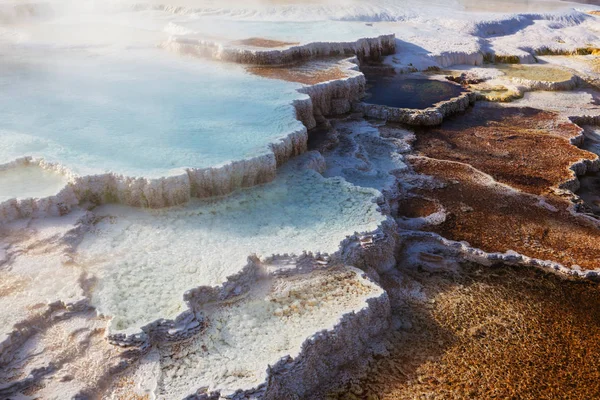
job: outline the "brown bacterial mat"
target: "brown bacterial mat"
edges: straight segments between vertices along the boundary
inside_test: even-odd
[[[349,75],[341,69],[339,64],[342,59],[334,59],[330,60],[325,60],[311,61],[285,66],[276,66],[272,67],[262,66],[255,66],[246,68],[251,73],[266,78],[283,80],[291,82],[295,82],[307,85],[313,85],[324,82],[346,78]]]
[[[429,226],[424,229],[438,233],[448,239],[468,242],[473,246],[489,252],[503,252],[512,250],[530,257],[558,262],[566,266],[579,265],[585,269],[595,269],[600,267],[600,231],[594,223],[584,217],[571,213],[568,209],[570,202],[557,196],[547,196],[542,203],[539,197],[519,192],[493,182],[486,176],[466,165],[440,160],[417,157],[410,161],[416,172],[434,177],[444,184],[442,188],[421,188],[413,190],[415,194],[436,201],[446,210],[447,218],[442,224]],[[399,210],[401,216],[404,204],[400,201]],[[408,209],[414,209],[414,204],[409,204]]]
[[[424,273],[420,271],[401,271],[407,281],[425,288],[430,301],[397,303],[392,312],[405,321],[402,328],[390,330],[388,337],[389,356],[375,360],[367,374],[329,398],[336,399],[525,399],[600,399],[600,286],[593,282],[569,280],[534,269],[503,266],[491,267],[466,266],[457,273]]]
[[[253,37],[255,38],[250,38],[236,41],[234,44],[248,46],[266,48],[288,47],[289,46],[298,45],[298,42],[287,42]]]
[[[568,168],[574,163],[582,159],[595,159],[596,155],[571,145],[570,139],[580,134],[580,128],[552,113],[529,108],[485,107],[477,106],[463,115],[459,115],[444,122],[441,127],[417,130],[417,141],[415,147],[416,152],[431,158],[466,163],[490,175],[498,181],[527,192],[537,194],[547,193],[551,189],[572,178],[572,173]]]

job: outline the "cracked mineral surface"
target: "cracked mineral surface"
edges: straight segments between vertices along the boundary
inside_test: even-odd
[[[298,399],[600,398],[598,381],[600,237],[600,6],[591,2],[497,0],[484,2],[464,0],[327,0],[227,1],[197,0],[44,0],[40,1],[0,0],[0,399]]]

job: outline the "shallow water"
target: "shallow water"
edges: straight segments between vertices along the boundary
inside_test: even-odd
[[[34,165],[28,165],[24,166],[17,166],[0,170],[0,202],[14,198],[18,199],[37,198],[41,198],[55,195],[67,185],[68,180],[64,175],[43,169]]]
[[[182,295],[186,290],[203,285],[216,286],[243,268],[249,255],[269,256],[276,253],[300,254],[305,251],[334,253],[346,235],[374,230],[384,219],[373,199],[378,195],[377,191],[353,186],[340,178],[326,179],[313,170],[296,170],[288,163],[280,172],[274,182],[239,192],[223,199],[195,201],[186,206],[163,210],[147,211],[121,206],[105,206],[95,211],[101,221],[86,235],[77,251],[79,265],[99,279],[93,295],[93,303],[102,312],[115,317],[114,324],[117,329],[136,328],[158,318],[172,318],[183,311]]]
[[[259,156],[270,152],[270,144],[304,127],[296,118],[292,101],[306,96],[297,92],[298,84],[252,76],[239,66],[183,58],[157,49],[135,50],[113,54],[96,54],[80,51],[26,52],[0,60],[0,164],[26,156],[32,156],[63,165],[81,175],[111,171],[124,175],[149,177],[164,176],[188,167],[200,168],[220,165],[231,161]]]
[[[511,78],[525,79],[527,80],[551,82],[558,82],[567,81],[573,77],[572,74],[559,68],[544,66],[516,64],[500,64],[493,67],[500,70],[507,76]]]
[[[424,109],[432,106],[439,102],[451,99],[460,95],[466,90],[461,87],[453,83],[434,80],[422,79],[405,78],[401,76],[386,76],[377,75],[373,76],[367,76],[367,96],[364,100],[366,103],[382,105],[397,108]]]

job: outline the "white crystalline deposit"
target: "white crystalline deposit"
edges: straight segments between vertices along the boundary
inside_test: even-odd
[[[312,42],[338,42],[360,38],[394,33],[397,39],[397,52],[387,61],[400,69],[423,69],[433,66],[445,67],[463,64],[476,65],[495,56],[515,56],[523,62],[534,62],[534,52],[542,50],[568,51],[598,43],[597,18],[581,11],[598,7],[555,1],[533,1],[525,4],[501,1],[487,2],[459,1],[428,2],[376,0],[372,1],[337,1],[333,2],[277,4],[245,3],[237,6],[230,3],[218,9],[211,9],[210,4],[199,4],[189,13],[197,19],[176,19],[174,24],[186,28],[178,33],[194,33],[210,40],[208,36],[231,40],[259,37],[301,44]],[[229,27],[224,33],[217,28],[217,23]]]
[[[595,91],[587,89],[580,89],[580,90],[569,92],[550,92],[546,91],[526,93],[524,97],[511,103],[504,104],[500,103],[499,105],[508,107],[512,106],[525,107],[529,107],[558,112],[565,118],[574,117],[574,119],[589,117],[592,118],[600,118],[600,110],[596,104],[596,95]]]
[[[375,230],[384,219],[373,200],[377,195],[377,191],[355,187],[339,178],[325,179],[315,171],[299,169],[296,165],[285,166],[273,183],[237,193],[229,197],[212,201],[193,201],[188,206],[160,211],[145,211],[117,206],[106,206],[94,211],[97,221],[77,249],[76,261],[80,268],[99,279],[93,293],[93,303],[101,312],[114,317],[111,329],[115,331],[139,328],[159,318],[174,318],[185,310],[182,293],[200,285],[217,285],[246,265],[248,255],[255,253],[261,256],[288,253],[300,254],[304,251],[333,253],[337,251],[340,243],[347,235]]]
[[[4,202],[13,198],[17,199],[38,198],[47,197],[55,194],[64,188],[68,182],[68,178],[60,173],[51,171],[34,164],[33,165],[26,162],[20,163],[12,163],[4,166],[0,166],[0,185],[3,189],[0,195],[0,203]]]
[[[396,53],[387,57],[385,63],[391,65],[400,72],[415,70],[423,70],[433,67],[446,67],[454,65],[479,65],[483,63],[483,57],[481,39],[456,26],[457,21],[447,21],[441,24],[424,21],[420,18],[403,23],[382,23],[383,26],[394,33],[397,39],[396,46]]]
[[[82,217],[81,213],[72,213],[66,217],[41,219],[27,223],[20,221],[4,227],[0,241],[0,280],[0,346],[1,362],[11,355],[10,349],[17,347],[36,330],[35,326],[49,310],[54,308],[75,307],[85,301],[84,290],[81,286],[81,271],[65,263],[65,256],[68,252],[68,244],[64,239],[75,227],[76,221]]]
[[[321,385],[339,378],[339,368],[351,362],[360,363],[365,355],[363,347],[355,346],[356,340],[373,338],[385,328],[389,308],[387,297],[382,289],[364,277],[362,271],[349,267],[336,266],[316,269],[314,265],[305,265],[298,269],[292,263],[285,272],[256,279],[248,292],[224,301],[212,301],[201,306],[195,313],[205,326],[202,331],[189,342],[162,345],[147,356],[142,365],[149,363],[159,366],[159,375],[149,379],[143,371],[130,373],[137,386],[155,387],[154,392],[158,399],[183,398],[192,394],[201,395],[217,391],[223,396],[238,398],[256,397],[278,399],[295,395],[305,399]],[[260,274],[260,269],[248,274]]]
[[[575,71],[577,75],[584,81],[597,88],[600,87],[600,78],[599,74],[600,70],[600,66],[597,55],[570,55],[566,56],[542,56],[538,57],[538,60],[543,63],[547,63],[560,66],[568,70]]]
[[[323,175],[327,177],[342,176],[349,182],[355,185],[363,187],[370,187],[381,192],[394,190],[396,179],[392,173],[407,169],[402,154],[402,150],[408,150],[409,146],[406,140],[415,136],[411,132],[400,129],[396,131],[405,133],[405,137],[387,138],[381,138],[377,125],[364,121],[341,121],[334,124],[340,144],[334,149],[323,154],[327,162],[327,168]]]
[[[0,224],[20,218],[42,216],[55,216],[62,215],[68,212],[72,206],[77,204],[78,200],[68,184],[70,180],[68,174],[59,167],[48,165],[42,162],[33,162],[28,158],[22,158],[0,166]]]
[[[483,2],[472,0],[436,0],[425,2],[417,0],[335,0],[315,1],[297,0],[275,1],[245,0],[232,0],[217,3],[212,0],[154,0],[132,0],[128,3],[135,3],[135,9],[154,9],[167,11],[182,15],[192,15],[196,17],[213,17],[225,19],[257,21],[320,21],[327,20],[350,21],[402,21],[418,15],[432,15],[439,17],[451,14],[467,14],[472,16],[478,13],[516,13],[564,10],[575,6],[582,7],[591,7],[583,5],[555,0],[534,0],[519,2],[512,0],[495,0]]]
[[[209,3],[197,2],[191,7],[181,6],[170,10],[179,13],[164,30],[173,35],[165,46],[178,51],[243,63],[282,63],[334,52],[362,53],[364,49],[376,56],[389,54],[391,34],[395,35],[396,54],[389,55],[386,62],[401,71],[458,65],[479,65],[486,61],[500,60],[503,56],[529,63],[535,62],[535,54],[546,50],[571,52],[578,48],[600,45],[597,18],[583,11],[597,7],[566,2],[548,1],[527,2],[525,6],[521,3],[498,1],[478,4],[471,1],[441,2],[384,1],[350,1],[275,4],[247,3],[236,5],[230,2],[218,8]],[[243,41],[252,38],[266,39],[275,42],[264,47]],[[372,38],[370,44],[355,42],[362,38]],[[168,11],[169,7],[160,6],[156,9]],[[383,43],[372,42],[378,36]]]
[[[600,45],[600,31],[596,17],[581,11],[566,10],[552,13],[513,15],[475,14],[465,14],[449,11],[444,17],[434,21],[424,16],[412,19],[405,23],[383,23],[375,25],[380,29],[394,33],[398,40],[396,54],[387,57],[386,62],[399,70],[408,70],[412,68],[422,70],[432,67],[449,67],[455,65],[480,65],[487,61],[504,61],[498,56],[515,58],[523,63],[534,63],[536,52],[548,50],[559,52],[572,52],[577,49]]]
[[[344,56],[356,55],[362,60],[371,60],[378,61],[384,56],[395,52],[395,38],[393,34],[371,36],[349,41],[345,40],[336,42],[310,42],[306,44],[298,45],[298,43],[292,42],[274,46],[280,48],[267,50],[239,43],[225,44],[221,41],[217,41],[194,34],[195,35],[173,36],[161,46],[167,49],[182,54],[209,58],[217,60],[244,64],[267,65],[273,65],[288,64],[317,57]]]
[[[375,37],[382,34],[378,27],[369,25],[359,21],[334,21],[330,20],[288,21],[243,21],[235,19],[224,19],[216,17],[203,17],[199,18],[178,18],[165,29],[173,33],[184,33],[185,35],[205,37],[216,37],[221,41],[232,42],[239,41],[250,38],[259,38],[275,40],[288,43],[305,44],[327,41],[332,43],[356,41],[362,38]]]
[[[107,342],[103,336],[106,321],[93,315],[92,311],[67,311],[63,309],[58,309],[45,321],[30,322],[34,324],[31,334],[17,350],[11,353],[15,356],[0,369],[0,397],[4,399],[28,398],[18,396],[18,392],[31,394],[33,388],[36,398],[51,400],[98,397],[99,389],[114,375],[123,359],[124,350]]]
[[[552,14],[526,15],[519,18],[514,18],[512,23],[507,23],[494,29],[485,31],[489,39],[489,50],[498,55],[517,55],[522,62],[529,63],[535,62],[534,55],[538,53],[570,53],[579,48],[600,47],[600,30],[597,17],[580,11],[574,11],[569,12]]]
[[[260,12],[235,15],[212,15],[197,13],[174,20],[166,30],[174,35],[164,46],[180,52],[236,62],[260,64],[280,64],[320,55],[329,55],[335,52],[362,55],[372,58],[388,55],[386,62],[401,71],[458,65],[480,65],[485,61],[502,61],[501,57],[533,64],[537,53],[546,51],[571,52],[577,49],[600,45],[597,18],[580,10],[569,10],[567,4],[552,13],[534,13],[518,15],[508,15],[492,13],[472,13],[435,4],[391,11],[396,7],[380,2],[369,2],[370,12],[380,11],[377,15],[361,14],[339,18],[310,14],[299,20],[268,20],[256,21]],[[280,42],[271,48],[260,48],[242,40],[256,38]],[[346,11],[351,14],[349,5]]]

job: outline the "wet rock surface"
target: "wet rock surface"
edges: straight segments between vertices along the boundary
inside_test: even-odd
[[[152,47],[153,61],[184,60],[192,75],[208,58],[228,84],[239,78],[246,102],[265,103],[265,112],[247,114],[238,92],[218,84],[202,115],[226,106],[232,119],[212,121],[216,132],[232,132],[243,144],[228,143],[239,157],[187,167],[184,173],[150,178],[117,173],[79,174],[27,154],[0,166],[0,181],[16,189],[0,196],[0,256],[0,398],[202,399],[447,398],[599,398],[597,366],[600,258],[598,207],[598,47],[597,17],[588,10],[568,10],[555,1],[528,4],[540,14],[499,15],[503,5],[493,1],[483,7],[462,1],[459,10],[439,6],[420,3],[412,8],[383,0],[351,5],[323,2],[271,2],[266,6],[231,1],[219,5],[181,0],[181,5],[141,4],[78,20],[79,10],[57,20],[44,6],[0,7],[0,45],[52,48],[81,56],[86,64]],[[141,89],[123,93],[132,108],[151,81],[162,87],[175,79],[162,68],[144,84],[141,59],[138,64],[125,64]],[[198,156],[185,145],[197,129],[191,118],[185,130],[142,142],[141,151],[165,139],[188,158]],[[282,134],[255,146],[250,143],[267,125]],[[32,183],[41,179],[51,187],[29,187],[14,177],[15,168]],[[255,130],[244,136],[228,123],[243,119]],[[176,73],[179,93],[187,93],[193,80]],[[367,92],[385,94],[385,104],[368,104]],[[371,89],[364,74],[384,73]],[[152,125],[153,107],[141,111],[143,122]],[[9,141],[10,148],[48,150],[25,141],[22,148]],[[112,27],[95,37],[90,26]],[[114,147],[132,161],[138,153]],[[207,74],[202,89],[219,83]],[[7,126],[0,124],[0,137],[11,137]],[[96,106],[110,104],[99,97],[89,100]],[[80,27],[81,35],[71,37],[72,26]],[[69,79],[81,71],[63,69]],[[80,134],[92,128],[78,123]],[[95,135],[79,135],[94,144]],[[164,153],[149,150],[151,160]],[[161,98],[160,111],[171,103]],[[57,154],[75,156],[57,147]]]

